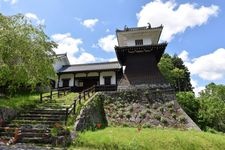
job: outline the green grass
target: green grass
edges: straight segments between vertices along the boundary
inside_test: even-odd
[[[92,132],[93,131],[88,131],[80,134],[78,138],[74,143],[69,149],[71,150],[76,149],[132,149],[145,150],[143,149],[162,150],[217,150],[221,150],[225,149],[225,135],[213,134],[204,132],[192,131],[181,131],[173,129],[151,129],[147,128],[143,129],[139,132],[136,127],[134,128],[110,127],[105,129]]]
[[[17,95],[13,97],[9,98],[0,98],[0,108],[3,107],[17,109],[17,110],[26,109],[26,108],[31,106],[35,106],[35,105],[39,100],[39,95],[37,94],[24,94],[22,95]]]
[[[48,104],[57,107],[64,106],[68,106],[72,104],[75,98],[76,96],[77,98],[77,93],[68,93],[67,95],[59,97],[58,99],[57,95],[55,95],[53,97],[53,101],[50,102],[49,100],[43,100],[43,102],[41,105],[40,100],[40,94],[17,94],[16,96],[9,98],[0,98],[0,108],[3,107],[11,108],[19,110],[25,109],[31,106],[41,107],[46,105],[46,103],[50,103]],[[45,97],[47,95],[49,95],[49,93],[45,93]]]
[[[78,93],[76,93],[70,92],[72,93],[68,93],[66,96],[62,96],[58,98],[56,98],[56,103],[64,105],[71,105],[74,101],[74,100],[78,95]]]

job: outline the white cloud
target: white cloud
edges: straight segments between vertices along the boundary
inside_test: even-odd
[[[225,50],[224,48],[220,48],[209,54],[201,56],[197,58],[195,58],[189,61],[185,61],[185,65],[186,65],[191,73],[191,75],[196,75],[205,80],[212,81],[220,80],[224,78],[225,76]],[[183,51],[181,54],[184,53]],[[187,55],[188,57],[188,54]]]
[[[94,30],[94,28],[93,28],[97,23],[99,20],[96,18],[92,19],[87,19],[82,21],[81,24],[87,28],[92,29],[90,30]]]
[[[3,1],[8,2],[12,5],[16,4],[18,1],[19,0],[5,0]]]
[[[187,51],[183,50],[178,56],[180,58],[185,62],[189,61],[189,53]]]
[[[114,52],[114,48],[117,43],[117,39],[115,35],[108,35],[98,40],[98,46],[104,50],[104,51],[109,52]]]
[[[171,0],[163,2],[160,0],[156,0],[151,2],[150,2],[142,7],[141,11],[137,14],[138,23],[136,24],[140,27],[141,26],[147,26],[148,21],[153,26],[158,26],[162,24],[164,25],[164,27],[161,38],[162,41],[170,41],[175,35],[179,33],[183,33],[187,28],[192,28],[196,26],[201,26],[201,25],[206,23],[211,16],[217,16],[219,9],[219,7],[215,5],[212,5],[208,7],[204,6],[197,6],[196,4],[186,3],[178,5],[175,1],[176,0]]]
[[[199,86],[197,81],[192,79],[191,78],[191,83],[194,88],[193,90],[196,96],[199,96],[199,92],[200,92],[206,88],[203,86]]]
[[[68,58],[71,64],[84,63],[93,62],[95,61],[95,57],[91,54],[88,53],[82,48],[79,46],[84,42],[79,38],[74,38],[70,33],[67,33],[63,34],[55,34],[50,37],[58,44],[58,47],[55,49],[54,50],[57,54],[66,53],[67,53]],[[81,55],[77,56],[79,52],[80,54]]]
[[[26,17],[32,21],[36,24],[40,25],[44,25],[45,21],[44,19],[37,18],[39,17],[35,14],[33,13],[26,13],[25,16]]]
[[[69,55],[73,55],[73,54],[78,52],[79,50],[79,45],[83,43],[81,39],[77,38],[77,39],[72,37],[70,33],[66,33],[64,34],[58,34],[52,35],[52,39],[57,43],[58,43],[58,47],[59,48],[55,49],[56,53],[68,53]]]
[[[96,61],[95,57],[91,54],[86,52],[82,52],[84,53],[80,53],[82,54],[78,57],[73,57],[75,56],[71,57],[70,58],[70,62],[73,64],[80,64],[94,62]]]

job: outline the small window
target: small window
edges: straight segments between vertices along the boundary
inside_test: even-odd
[[[105,76],[104,79],[104,85],[111,85],[111,76]]]
[[[62,79],[63,85],[63,87],[69,87],[69,83],[70,79]]]
[[[135,45],[143,45],[143,40],[141,39],[137,39],[139,40],[135,40]]]

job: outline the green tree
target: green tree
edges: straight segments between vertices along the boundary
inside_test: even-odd
[[[202,129],[206,129],[208,127],[212,128],[216,130],[225,132],[225,90],[225,86],[223,85],[216,85],[215,83],[211,83],[207,85],[205,89],[200,92],[200,97],[199,95],[198,99],[200,103],[200,107],[198,115],[199,117],[198,122]]]
[[[35,87],[39,83],[43,84],[51,77],[55,76],[54,70],[52,64],[52,57],[55,53],[52,49],[58,46],[52,41],[49,38],[44,32],[42,26],[35,26],[21,14],[10,16],[5,16],[0,13],[0,86],[5,87],[11,92],[16,91],[19,87],[24,86]]]
[[[189,72],[187,67],[186,67],[181,59],[175,55],[172,57],[168,54],[164,54],[161,59],[158,65],[161,72],[167,81],[174,87],[176,91],[192,91],[193,88],[192,87],[190,80],[190,72]]]
[[[195,96],[193,92],[179,92],[176,94],[176,98],[179,104],[180,104],[183,109],[189,116],[194,122],[198,123],[198,114],[200,105],[199,101],[195,98]]]
[[[174,65],[174,67],[179,69],[180,71],[179,70],[180,74],[174,78],[176,78],[176,80],[177,83],[175,83],[179,86],[177,86],[180,92],[181,91],[192,91],[193,89],[192,84],[191,86],[190,73],[188,69],[184,64],[183,60],[176,55],[175,54],[172,58],[172,61]]]

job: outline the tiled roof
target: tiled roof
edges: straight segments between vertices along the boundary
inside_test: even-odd
[[[109,70],[117,70],[121,68],[120,63],[116,61],[117,62],[110,62],[94,63],[85,64],[69,65],[64,66],[57,72],[61,73],[78,72],[92,71]]]
[[[60,58],[61,57],[66,57],[68,55],[65,53],[61,54],[56,54],[56,57]]]
[[[116,32],[121,32],[134,31],[147,30],[161,29],[163,28],[162,24],[161,26],[155,27],[148,26],[144,27],[137,27],[129,28],[125,26],[123,30],[121,30],[117,29]]]

